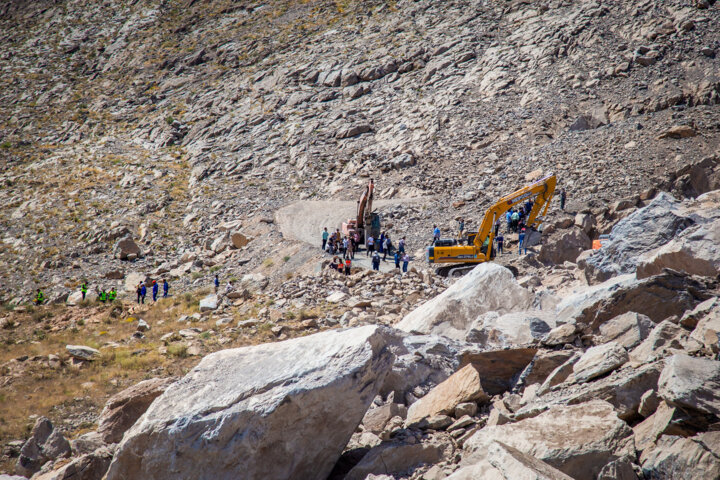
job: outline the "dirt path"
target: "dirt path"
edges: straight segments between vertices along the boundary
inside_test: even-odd
[[[321,254],[321,231],[326,226],[331,233],[335,228],[340,228],[343,222],[356,216],[356,202],[350,201],[309,201],[305,200],[292,203],[276,211],[275,220],[285,238],[307,243],[317,247],[317,252]],[[387,206],[417,203],[425,201],[424,197],[407,199],[375,200],[374,205],[375,209]],[[353,265],[364,268],[371,268],[371,263],[364,250],[362,250],[356,254]],[[395,269],[393,259],[389,256],[387,262],[381,262],[380,271],[391,271]]]
[[[341,224],[356,215],[356,202],[350,201],[311,201],[305,200],[292,203],[276,211],[275,219],[284,237],[320,246],[322,228],[327,227],[329,232],[337,228],[341,228]],[[426,200],[422,198],[406,199],[374,200],[374,209],[387,206],[416,203]]]

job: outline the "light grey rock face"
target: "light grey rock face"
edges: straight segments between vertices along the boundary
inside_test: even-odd
[[[115,445],[100,447],[92,452],[81,456],[55,470],[35,476],[33,480],[101,480],[107,471],[113,456]]]
[[[633,467],[633,459],[628,456],[625,456],[609,463],[604,467],[598,476],[597,480],[638,480],[638,477]]]
[[[690,227],[666,244],[641,256],[638,261],[637,273],[638,279],[658,274],[665,268],[681,271],[696,275],[715,277],[720,273],[720,219],[707,224]]]
[[[219,300],[217,295],[211,294],[200,300],[199,305],[200,312],[205,311],[216,310],[218,307]]]
[[[573,367],[573,373],[575,381],[582,383],[586,382],[594,378],[607,373],[618,368],[628,361],[628,354],[624,347],[616,342],[609,342],[609,343],[590,348],[583,355]]]
[[[391,347],[396,358],[391,371],[387,376],[381,391],[384,396],[394,392],[396,399],[403,399],[418,386],[430,388],[442,382],[455,372],[459,364],[459,354],[462,350],[467,349],[468,345],[439,336],[433,335],[408,335],[402,337],[402,341]]]
[[[100,351],[91,347],[80,345],[67,345],[66,349],[69,354],[74,357],[83,360],[92,360],[99,357],[101,355]]]
[[[400,473],[408,471],[421,464],[431,464],[439,462],[443,457],[446,449],[451,448],[447,445],[430,443],[426,444],[394,444],[390,443],[379,445],[370,450],[354,468],[345,476],[345,480],[365,480],[370,474]]]
[[[492,311],[502,314],[529,309],[532,305],[535,296],[529,291],[519,286],[515,280],[511,271],[497,264],[485,263],[477,266],[445,291],[408,314],[395,327],[406,332],[427,334],[432,333],[446,336],[460,340],[464,338],[472,322],[481,314]]]
[[[515,448],[498,441],[491,443],[488,447],[488,457],[474,465],[461,468],[448,477],[447,480],[473,480],[477,479],[504,480],[572,480],[572,478],[542,461]]]
[[[596,343],[606,343],[612,341],[616,341],[624,347],[630,349],[638,345],[648,337],[655,325],[647,316],[633,312],[628,312],[612,319],[599,326],[599,334],[596,338]]]
[[[125,291],[130,292],[135,292],[138,284],[142,282],[148,282],[147,276],[141,273],[137,272],[132,272],[127,274],[124,281],[124,285]]]
[[[533,418],[528,418],[515,423],[486,427],[474,434],[465,444],[466,453],[463,458],[462,465],[471,465],[483,460],[491,461],[490,455],[492,442],[501,442],[514,448],[525,454],[533,456],[577,480],[594,480],[602,468],[608,463],[618,458],[632,446],[632,430],[615,413],[612,405],[604,401],[596,400],[573,406],[556,406]]]
[[[496,312],[489,312],[478,317],[470,327],[465,339],[469,342],[478,343],[486,347],[500,348],[530,344],[540,340],[555,327],[555,315],[551,312],[529,311],[527,312],[516,312],[500,315]]]
[[[592,283],[599,283],[617,275],[635,272],[640,255],[659,247],[667,243],[683,230],[694,223],[691,219],[683,215],[679,211],[680,203],[667,193],[661,193],[647,206],[638,210],[622,220],[612,229],[609,240],[603,247],[586,260],[586,278]]]
[[[107,480],[154,479],[168,478],[185,479],[286,478],[325,479],[362,418],[392,365],[393,357],[387,345],[395,340],[389,330],[374,325],[352,329],[330,331],[287,341],[217,352],[206,357],[184,378],[170,387],[125,435],[108,473]]]
[[[720,477],[720,463],[718,459],[720,455],[720,432],[706,432],[687,438],[669,435],[665,435],[659,438],[655,447],[644,451],[640,459],[642,470],[646,478],[682,480],[713,479]]]
[[[678,349],[682,348],[683,340],[687,335],[685,330],[669,321],[663,321],[656,326],[642,343],[630,352],[630,358],[633,362],[640,363],[651,362],[666,355],[671,349]]]
[[[632,275],[622,275],[565,298],[557,306],[559,320],[564,321],[575,320],[580,324],[585,325],[589,333],[596,331],[600,325],[617,316],[629,312],[636,312],[647,316],[653,321],[658,323],[673,315],[682,316],[685,311],[692,309],[700,302],[705,300],[710,296],[705,293],[708,287],[702,282],[685,274],[666,270],[660,275],[638,280]]]
[[[635,368],[627,366],[607,376],[590,382],[579,384],[564,383],[549,391],[545,388],[541,388],[538,392],[541,397],[539,402],[545,402],[549,405],[556,404],[574,405],[596,400],[603,400],[613,405],[619,418],[627,421],[636,417],[638,413],[644,392],[650,389],[656,389],[662,368],[662,364],[658,362]]]
[[[705,413],[716,415],[720,414],[720,361],[692,357],[682,354],[676,354],[666,360],[666,364],[658,382],[658,394],[665,400],[672,405]]]
[[[554,233],[544,240],[538,258],[542,263],[561,264],[566,261],[575,262],[580,253],[592,247],[592,241],[585,232],[580,227],[576,227],[569,230],[561,230]]]
[[[44,417],[40,417],[36,422],[30,434],[30,438],[26,441],[21,450],[20,455],[16,464],[16,473],[30,478],[34,473],[38,472],[45,463],[58,458],[71,456],[71,448],[70,444],[59,430],[55,429],[50,420]]]

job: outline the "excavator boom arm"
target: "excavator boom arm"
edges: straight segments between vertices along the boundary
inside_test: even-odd
[[[534,227],[539,213],[543,209],[543,215],[547,214],[548,207],[556,186],[556,178],[553,174],[502,198],[488,209],[484,217],[474,241],[476,248],[480,249],[487,238],[492,245],[493,237],[493,226],[497,219],[511,208],[520,203],[529,199],[533,199],[534,203],[526,224]],[[488,258],[489,254],[490,246],[488,249]]]
[[[374,189],[374,184],[372,179],[371,179],[363,194],[358,202],[357,213],[357,224],[359,228],[365,228],[365,222],[366,212],[372,212],[372,204]]]

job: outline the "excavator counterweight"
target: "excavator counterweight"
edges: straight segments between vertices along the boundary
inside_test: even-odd
[[[429,263],[444,264],[476,264],[488,261],[493,257],[492,247],[494,238],[494,225],[497,220],[510,209],[519,204],[528,200],[533,200],[533,205],[527,219],[526,226],[535,231],[542,222],[541,218],[547,214],[548,208],[556,186],[556,178],[553,174],[500,199],[487,210],[477,233],[468,235],[468,245],[462,245],[454,240],[440,240],[433,245],[426,248],[426,255]]]

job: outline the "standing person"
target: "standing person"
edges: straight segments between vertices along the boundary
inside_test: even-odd
[[[147,289],[145,284],[143,283],[141,283],[141,292],[140,290],[141,298],[141,303],[144,304],[144,301],[147,293]]]
[[[345,268],[344,272],[346,276],[349,276],[351,271],[351,261],[349,258],[345,260]]]
[[[397,250],[396,252],[395,250],[394,256],[395,268],[400,269],[400,262],[401,254],[399,250]]]
[[[116,287],[112,287],[110,291],[109,293],[108,291],[108,302],[110,303],[114,302],[117,297],[117,292],[115,288]]]
[[[465,226],[465,223],[463,217],[460,217],[458,221],[459,234],[459,238],[462,238]]]
[[[386,261],[387,254],[392,252],[391,251],[393,247],[392,248],[392,243],[389,235],[388,235],[385,240],[385,245],[384,252],[383,261]]]
[[[410,259],[409,255],[407,254],[408,253],[404,254],[402,258],[403,264],[402,269],[403,273],[407,273],[408,266]]]
[[[366,257],[371,255],[374,251],[374,240],[372,236],[368,236],[366,243],[367,249],[366,253]]]
[[[88,288],[86,280],[83,280],[82,285],[81,283],[80,289],[82,296],[82,300],[85,301]]]
[[[374,251],[372,258],[372,269],[378,271],[379,271],[380,261],[380,257],[378,253]]]
[[[400,254],[404,253],[405,251],[406,240],[405,237],[402,237],[400,241],[399,240],[398,250]]]
[[[511,209],[506,212],[506,219],[507,229],[508,233],[511,229],[512,221],[512,209]]]
[[[327,231],[327,227],[325,227],[322,233],[322,250],[325,251],[325,250],[329,235],[329,232]]]
[[[433,244],[435,244],[440,238],[441,234],[440,229],[436,226],[438,225],[434,225],[433,228]]]
[[[511,219],[512,224],[511,222],[513,232],[517,232],[518,230],[518,225],[520,217],[518,212],[514,211],[512,214]]]
[[[41,305],[45,300],[44,293],[38,287],[36,294],[35,301],[33,302],[37,305]]]
[[[168,297],[169,285],[166,279],[163,279],[163,298],[167,298]]]
[[[534,201],[530,200],[528,200],[525,204],[525,212],[526,216],[529,216],[532,210],[534,203]]]
[[[565,211],[566,196],[566,192],[564,188],[562,188],[560,192],[560,204],[561,210]]]
[[[141,303],[142,287],[141,289],[142,282],[139,282],[136,288],[137,298],[137,303],[139,304]]]
[[[502,234],[501,234],[496,237],[497,242],[497,246],[498,254],[502,254],[503,252],[504,238]]]
[[[385,241],[386,236],[385,232],[382,232],[379,239],[377,247],[378,252],[383,255],[384,251]]]
[[[157,296],[159,288],[159,286],[155,280],[153,280],[152,289],[153,302],[157,302]]]
[[[107,300],[107,293],[105,289],[103,288],[98,294],[98,298],[100,302],[105,303]]]
[[[525,236],[525,229],[523,228],[520,232],[518,238],[519,241],[518,246],[518,255],[521,255],[524,244]],[[527,248],[525,245],[525,254],[527,254]]]
[[[494,236],[497,237],[499,232],[500,224],[501,222],[499,218],[498,218],[495,223],[494,228]]]
[[[216,274],[214,278],[214,287],[215,293],[217,293],[220,285],[219,278],[217,274]]]

